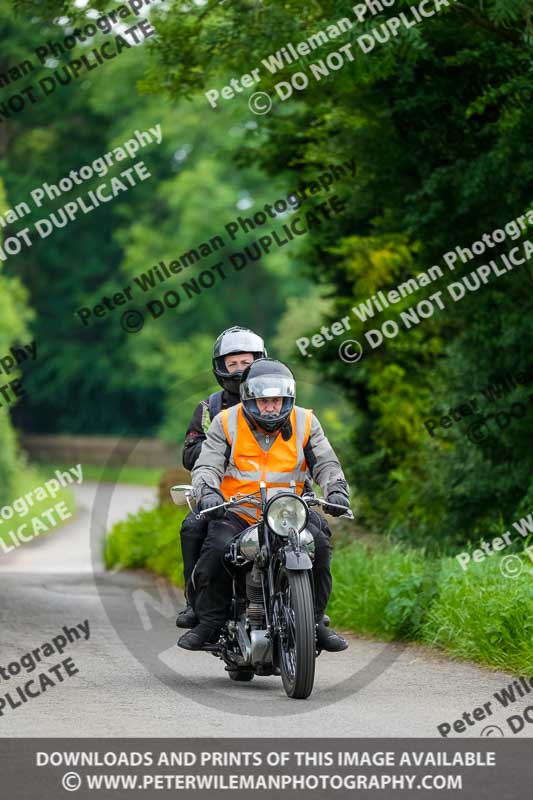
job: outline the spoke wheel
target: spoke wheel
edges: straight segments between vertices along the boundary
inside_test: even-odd
[[[310,572],[296,572],[282,567],[279,576],[278,616],[280,625],[279,646],[279,664],[284,687],[288,696],[295,699],[305,699],[310,695],[314,684],[315,666],[315,625],[313,599]]]

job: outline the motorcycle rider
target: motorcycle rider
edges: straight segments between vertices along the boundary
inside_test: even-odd
[[[263,339],[248,328],[234,326],[222,332],[214,342],[212,364],[215,377],[222,389],[213,393],[197,405],[186,433],[182,459],[184,468],[192,470],[198,457],[212,419],[222,410],[235,405],[240,402],[239,391],[240,380],[244,370],[256,359],[268,356]],[[180,534],[184,569],[184,577],[187,596],[187,586],[207,532],[208,520],[204,518],[196,519],[196,514],[190,512],[182,523]],[[188,628],[193,627],[198,621],[188,599],[186,607],[179,613],[176,622],[177,627]]]
[[[268,488],[290,488],[290,481],[295,480],[298,494],[303,494],[307,472],[319,484],[327,501],[342,508],[325,505],[326,512],[339,516],[349,507],[349,489],[338,460],[313,412],[295,405],[295,384],[293,374],[284,363],[268,358],[263,358],[253,362],[243,373],[240,389],[241,403],[225,410],[213,420],[192,473],[192,482],[199,510],[208,512],[212,520],[192,577],[195,590],[195,610],[200,622],[178,640],[178,645],[184,649],[198,650],[207,642],[215,642],[230,608],[232,579],[223,561],[229,542],[254,521],[257,508],[242,503],[234,512],[214,507],[238,492],[246,494],[259,490],[259,482],[265,477]],[[315,588],[315,620],[317,624],[317,644],[322,649],[339,652],[348,646],[344,638],[327,628],[323,620],[332,585],[330,569],[331,547],[328,537],[310,515],[309,527],[315,542],[313,573]]]

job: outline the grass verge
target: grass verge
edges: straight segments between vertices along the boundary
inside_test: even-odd
[[[11,530],[15,535],[18,528],[25,523],[27,527],[22,531],[25,537],[29,537],[32,532],[32,520],[38,518],[42,525],[38,527],[46,526],[49,530],[36,533],[36,537],[45,535],[65,524],[68,520],[62,521],[58,516],[57,512],[53,512],[53,519],[57,520],[56,524],[52,524],[48,519],[42,517],[42,513],[52,509],[56,504],[63,502],[72,516],[76,510],[75,495],[67,488],[62,488],[53,498],[47,495],[45,499],[37,500],[32,498],[33,502],[31,506],[27,505],[27,512],[22,507],[22,513],[16,510],[12,518],[4,519],[0,514],[0,538],[8,547],[13,547],[13,539],[9,534]],[[54,477],[54,468],[45,466],[33,467],[24,466],[20,471],[16,479],[14,495],[9,505],[28,494],[43,486],[46,481]]]
[[[498,554],[480,563],[472,563],[465,572],[454,558],[428,559],[422,550],[384,546],[371,551],[357,542],[337,552],[332,565],[333,591],[328,608],[332,623],[340,627],[386,639],[407,640],[441,648],[454,656],[524,675],[533,674],[533,586],[530,575],[531,563],[526,553],[521,555],[523,571],[514,578],[505,578],[500,569],[502,558]]]
[[[160,468],[131,467],[127,466],[121,467],[93,465],[91,464],[83,464],[83,478],[88,481],[119,482],[123,484],[129,484],[156,487],[164,470]],[[64,471],[68,470],[68,465],[46,465],[39,466],[42,471],[52,473],[57,469]]]
[[[407,548],[382,542],[372,547],[357,542],[335,549],[332,566],[333,590],[328,607],[333,625],[344,630],[373,635],[382,639],[411,641],[440,648],[453,656],[524,675],[533,674],[533,588],[529,571],[531,564],[526,554],[522,554],[523,572],[515,578],[505,578],[500,569],[501,557],[497,554],[481,563],[472,563],[465,573],[454,558],[428,558],[423,550]],[[168,505],[159,509],[142,511],[113,526],[106,543],[105,560],[108,567],[144,567],[166,576],[177,585],[183,585],[179,527],[188,510]]]

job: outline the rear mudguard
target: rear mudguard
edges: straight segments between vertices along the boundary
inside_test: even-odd
[[[304,552],[298,553],[290,550],[285,552],[285,561],[284,566],[289,570],[296,570],[300,571],[307,570],[311,570],[313,565],[310,556]]]

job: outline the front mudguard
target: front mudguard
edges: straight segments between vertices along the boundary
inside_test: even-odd
[[[295,570],[300,571],[307,570],[311,570],[313,565],[310,556],[304,552],[297,552],[289,550],[290,551],[285,551],[284,558],[284,566],[289,570]]]

